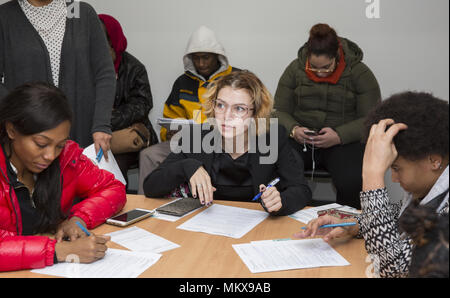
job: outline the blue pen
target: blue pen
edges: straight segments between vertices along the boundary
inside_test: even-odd
[[[279,176],[278,178],[277,178],[270,182],[269,183],[266,188],[266,190],[271,187],[277,184],[280,180]],[[261,192],[255,196],[252,200],[253,201],[254,201],[260,198],[262,194],[262,192]]]
[[[103,155],[103,151],[101,147],[100,148],[100,149],[98,153],[97,154],[96,158],[97,162],[101,162],[100,161]]]
[[[346,222],[344,223],[332,224],[328,224],[320,226],[319,228],[330,228],[339,227],[352,226],[357,224],[354,222]],[[306,229],[306,226],[305,226],[300,229]]]
[[[78,221],[76,223],[84,233],[88,236],[89,236],[91,235],[89,231]]]

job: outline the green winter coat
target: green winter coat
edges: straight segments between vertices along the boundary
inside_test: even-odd
[[[326,83],[317,83],[309,79],[305,71],[305,65],[307,57],[307,48],[305,43],[298,51],[298,58],[291,62],[282,75],[275,94],[274,116],[278,117],[280,123],[290,132],[295,125],[297,125],[319,130],[325,127],[330,127],[334,129],[341,139],[342,144],[360,141],[364,118],[368,113],[381,99],[380,89],[377,80],[369,68],[362,62],[363,52],[354,42],[344,38],[339,38],[343,48],[346,67],[339,80],[336,84]]]

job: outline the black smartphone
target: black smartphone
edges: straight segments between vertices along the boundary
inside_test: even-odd
[[[318,132],[314,130],[306,130],[308,129],[304,130],[304,134],[308,135],[309,136],[317,136],[318,134]]]

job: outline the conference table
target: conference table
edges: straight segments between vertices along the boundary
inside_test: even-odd
[[[235,244],[247,243],[258,240],[278,239],[291,238],[294,233],[299,231],[304,224],[287,216],[270,216],[245,235],[239,239],[177,229],[179,225],[201,212],[205,208],[201,208],[188,215],[181,218],[174,222],[167,221],[151,217],[131,225],[139,227],[175,243],[181,246],[163,253],[159,261],[142,273],[139,277],[146,278],[360,278],[368,277],[367,273],[371,265],[368,261],[363,239],[335,240],[329,244],[352,265],[340,267],[324,267],[260,273],[252,274],[231,246]],[[154,209],[170,201],[170,199],[153,199],[138,195],[127,195],[127,203],[121,213],[135,208]],[[0,273],[0,278],[8,278],[54,277],[35,273],[28,270],[23,271],[7,272]],[[262,206],[258,203],[230,201],[214,201],[214,204],[219,204],[250,209],[263,210]],[[125,228],[103,224],[91,231],[98,235],[112,232]],[[119,249],[127,249],[113,242],[109,242],[107,247]]]

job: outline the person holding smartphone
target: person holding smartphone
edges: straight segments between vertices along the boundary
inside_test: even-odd
[[[81,263],[90,263],[102,258],[107,250],[106,243],[110,238],[84,232],[83,229],[92,229],[99,225],[122,209],[126,202],[125,186],[110,173],[100,169],[83,154],[83,150],[74,142],[68,139],[72,121],[72,112],[66,96],[57,88],[45,82],[21,85],[0,101],[0,271],[10,271],[41,268],[65,261],[67,256],[74,254],[78,256]],[[81,198],[80,202],[74,204],[74,198]]]
[[[337,192],[336,201],[340,204],[360,208],[359,195],[361,188],[361,172],[364,147],[361,143],[362,124],[366,115],[381,99],[380,89],[375,77],[369,68],[362,62],[363,52],[355,43],[345,38],[338,36],[333,28],[326,24],[317,24],[311,28],[309,41],[298,50],[298,57],[286,69],[281,77],[274,97],[276,114],[281,124],[290,132],[290,142],[293,147],[297,157],[303,159],[306,169],[324,168],[330,173]]]

